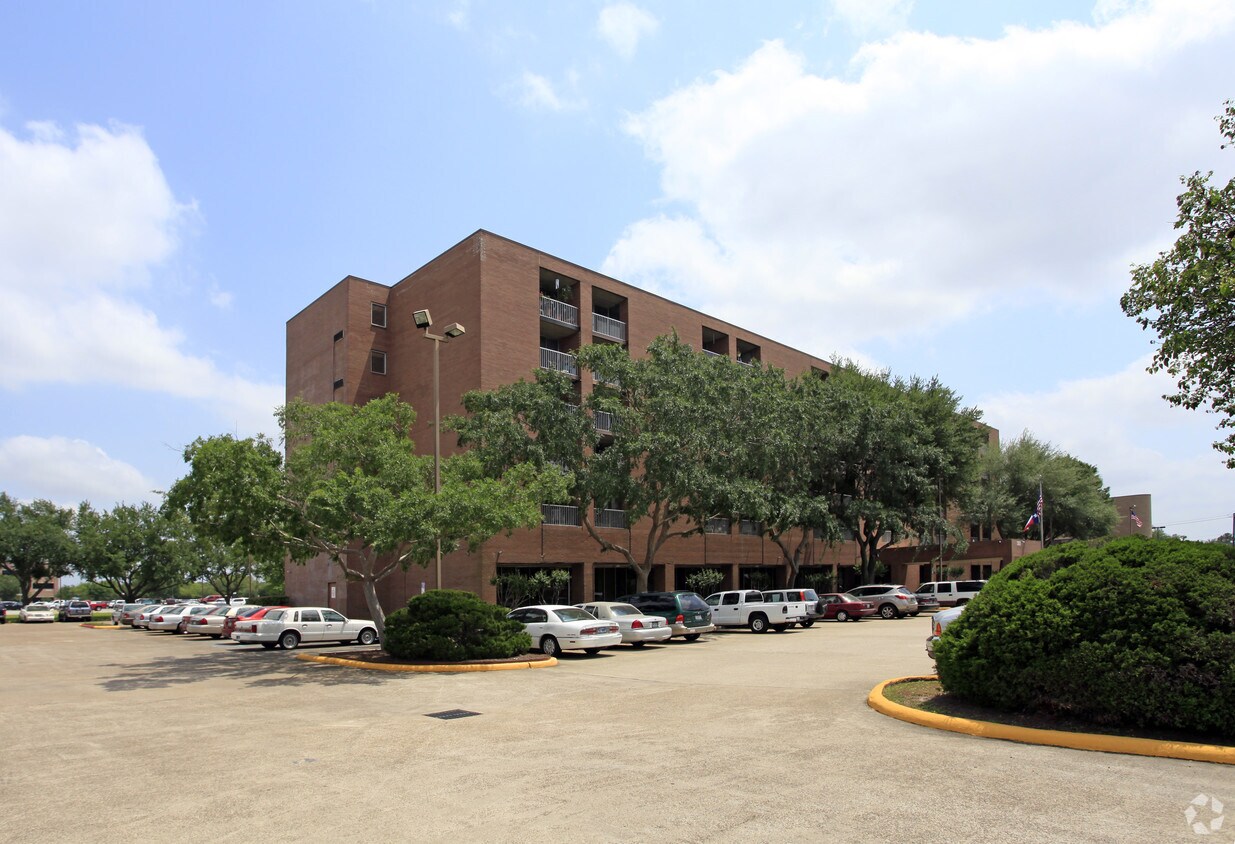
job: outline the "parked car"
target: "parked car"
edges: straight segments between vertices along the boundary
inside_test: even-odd
[[[918,601],[919,611],[931,611],[938,610],[940,606],[939,602],[933,593],[915,592],[915,596]]]
[[[93,612],[92,608],[89,602],[84,600],[67,600],[62,603],[58,610],[57,615],[59,621],[83,620],[87,621],[91,620]]]
[[[231,638],[237,624],[245,620],[261,620],[269,610],[287,608],[282,606],[260,606],[246,605],[244,606],[231,607],[224,621],[223,632],[223,637]]]
[[[136,629],[149,629],[150,619],[163,610],[173,610],[175,605],[159,604],[149,605],[134,617],[132,627]]]
[[[113,624],[129,626],[133,625],[135,617],[148,607],[148,605],[136,603],[128,603],[126,604],[121,604],[120,607],[113,609],[112,614]]]
[[[802,627],[809,628],[818,620],[824,619],[824,606],[816,590],[809,588],[795,588],[780,590],[785,592],[788,600],[799,601],[805,604],[808,616],[801,623]]]
[[[619,626],[623,644],[629,644],[637,648],[643,647],[647,642],[662,642],[672,637],[672,630],[667,621],[661,616],[647,615],[631,604],[619,602],[597,602],[576,605],[600,620],[615,621]]]
[[[826,593],[820,596],[824,609],[823,617],[840,621],[859,621],[863,618],[876,614],[877,610],[874,604],[847,593]]]
[[[270,608],[259,621],[251,618],[240,621],[232,634],[233,639],[243,644],[258,643],[269,649],[279,646],[287,650],[293,649],[302,643],[337,642],[355,642],[362,645],[371,645],[378,640],[376,626],[370,620],[350,620],[335,610],[318,607],[291,607],[287,608]]]
[[[175,632],[181,634],[189,632],[189,625],[192,619],[202,616],[214,610],[218,609],[218,606],[213,604],[198,604],[189,606],[187,611],[182,614],[178,625]]]
[[[932,616],[931,632],[926,641],[926,652],[929,658],[934,659],[934,649],[945,628],[961,615],[966,605],[961,605],[941,611]]]
[[[112,603],[108,601],[89,601],[92,611],[99,611],[109,609]]]
[[[916,616],[920,611],[916,598],[912,592],[902,585],[877,584],[849,588],[848,593],[859,599],[873,603],[879,615],[884,619],[901,618],[907,615]]]
[[[177,634],[181,632],[179,628],[182,617],[187,614],[193,609],[192,605],[177,605],[175,606],[165,607],[150,618],[147,626],[149,630],[167,632]]]
[[[687,641],[696,641],[704,633],[713,632],[716,628],[712,620],[710,608],[698,594],[692,591],[679,590],[668,592],[645,592],[619,597],[619,601],[632,604],[646,614],[662,616],[668,622],[673,632],[672,636],[681,636]]]
[[[223,638],[223,627],[231,608],[224,604],[220,604],[210,608],[207,612],[192,617],[188,622],[185,632],[195,634],[207,636],[216,639]]]
[[[42,622],[54,622],[56,617],[56,611],[50,604],[43,602],[32,602],[21,609],[19,613],[20,619],[23,623]]]
[[[17,601],[0,601],[0,614],[7,614],[9,611],[18,612],[22,609],[21,603]]]
[[[812,626],[814,622],[812,611],[818,603],[818,598],[814,590],[792,589],[771,589],[762,591],[765,602],[784,609],[790,614],[801,612],[799,620],[789,622],[790,629],[798,624],[805,628]]]
[[[930,596],[936,599],[938,606],[945,607],[964,605],[974,598],[987,581],[983,580],[966,580],[964,581],[949,581],[929,582],[921,584],[916,593],[921,601],[921,596]]]
[[[769,628],[781,633],[806,617],[805,605],[801,603],[790,604],[784,601],[768,602],[760,590],[728,590],[709,595],[704,601],[709,607],[713,623],[718,627],[724,628],[747,627],[754,633],[766,633]]]
[[[532,639],[533,644],[547,656],[556,656],[563,650],[582,650],[595,656],[602,648],[622,644],[621,628],[616,622],[599,620],[590,613],[577,607],[558,605],[534,605],[518,608],[508,613],[507,617],[521,622]]]

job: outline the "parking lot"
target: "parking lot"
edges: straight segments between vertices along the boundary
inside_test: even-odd
[[[641,649],[619,648],[596,657],[566,655],[555,668],[466,674],[394,674],[302,662],[289,653],[191,637],[63,624],[0,626],[0,740],[5,811],[0,840],[51,841],[105,836],[158,842],[196,840],[195,826],[214,839],[284,841],[308,835],[369,841],[823,841],[1196,841],[1183,812],[1198,794],[1216,797],[1235,811],[1235,770],[1227,766],[1029,746],[943,733],[885,718],[865,706],[866,695],[881,679],[930,672],[922,647],[929,621],[924,617],[892,621],[828,622],[780,634],[723,633]],[[425,715],[457,708],[480,714],[441,721]],[[1235,840],[1235,817],[1220,834],[1204,840]],[[304,651],[337,654],[331,645]]]

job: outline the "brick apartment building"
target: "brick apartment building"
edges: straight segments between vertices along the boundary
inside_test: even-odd
[[[536,367],[559,369],[575,376],[582,394],[591,390],[591,378],[579,378],[570,353],[591,342],[616,343],[639,355],[657,337],[673,331],[694,347],[741,362],[760,361],[794,376],[807,371],[829,372],[828,362],[571,263],[480,229],[391,287],[348,275],[287,323],[286,399],[359,404],[394,391],[418,411],[413,437],[420,452],[433,453],[433,344],[413,322],[414,311],[430,310],[434,333],[455,322],[467,333],[440,346],[441,417],[462,413],[463,393],[531,378]],[[491,539],[477,554],[462,550],[444,556],[441,586],[472,591],[494,601],[493,577],[500,572],[566,568],[571,573],[570,601],[611,599],[634,590],[634,575],[616,553],[601,553],[570,508],[547,506],[541,527]],[[666,544],[649,582],[652,589],[685,588],[685,577],[703,567],[721,570],[725,589],[757,584],[783,585],[788,571],[775,544],[749,532],[750,526],[717,520],[707,532]],[[326,559],[320,558],[304,566],[288,565],[286,591],[297,602],[326,605],[359,615],[367,614],[363,598]],[[831,571],[845,587],[856,584],[857,544],[812,542],[802,573]],[[424,588],[437,588],[433,567],[394,574],[378,585],[382,604],[393,609]],[[931,555],[905,550],[888,564],[891,581],[913,586],[930,578]],[[966,562],[966,577],[988,573],[1013,557],[1012,543],[978,542]],[[620,511],[604,511],[599,530],[627,532]],[[456,449],[454,434],[446,430],[441,445],[444,457]],[[637,524],[631,537],[637,557],[641,551]]]

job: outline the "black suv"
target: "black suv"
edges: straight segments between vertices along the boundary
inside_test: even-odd
[[[697,593],[689,591],[675,591],[671,592],[647,592],[624,596],[617,600],[632,604],[646,614],[660,616],[667,620],[673,631],[673,636],[682,636],[688,641],[695,641],[703,634],[716,630],[712,622],[710,608]]]
[[[89,602],[82,600],[70,600],[61,604],[58,614],[59,621],[80,620],[91,620],[93,611]]]

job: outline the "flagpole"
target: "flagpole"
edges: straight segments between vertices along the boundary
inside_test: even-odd
[[[1039,502],[1041,511],[1039,514],[1039,520],[1040,542],[1042,549],[1045,549],[1045,507],[1044,502],[1042,482],[1040,478],[1039,489]]]

